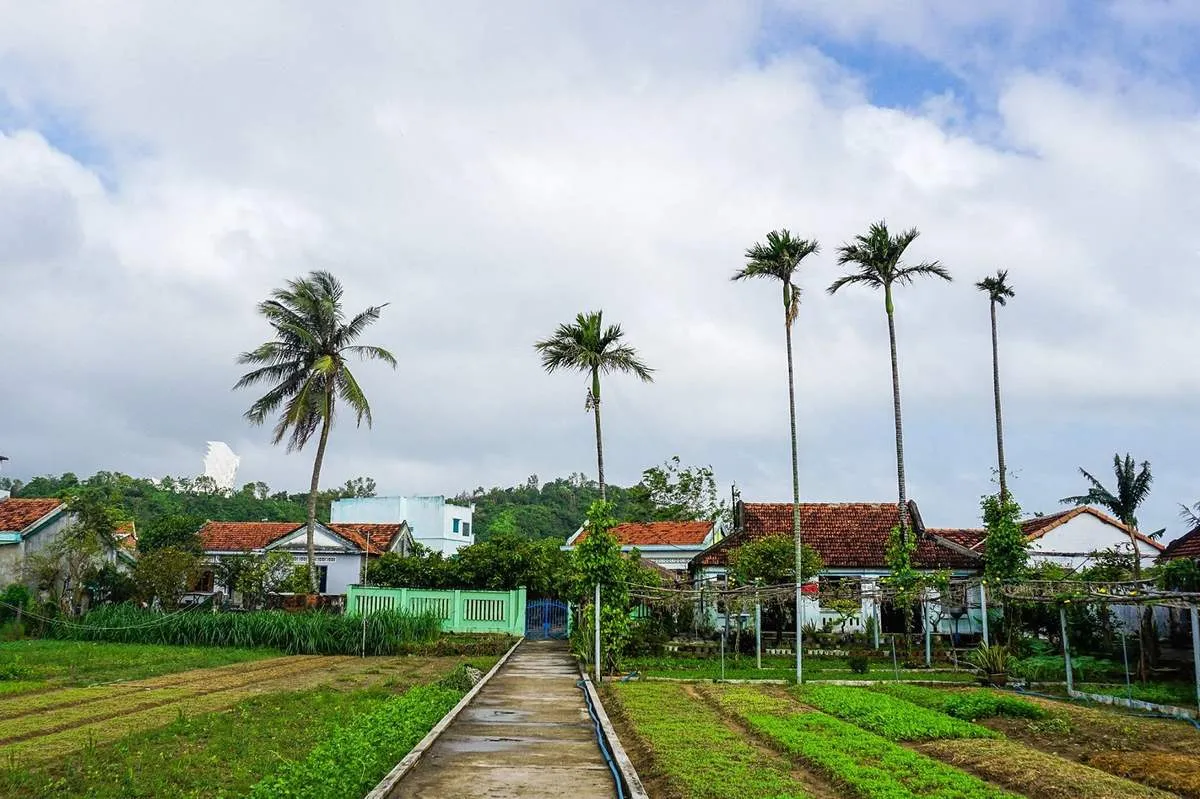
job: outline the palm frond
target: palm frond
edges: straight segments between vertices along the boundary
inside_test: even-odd
[[[628,372],[647,382],[651,381],[653,370],[641,361],[635,349],[622,342],[625,334],[620,325],[614,324],[604,327],[602,311],[578,314],[574,324],[560,324],[552,337],[535,343],[535,350],[540,354],[543,367],[548,373],[563,370],[589,373],[596,371],[605,373]]]
[[[354,345],[343,348],[343,353],[357,356],[362,360],[377,360],[382,361],[395,368],[398,364],[397,360],[391,352],[381,347],[366,345]]]
[[[839,278],[832,283],[827,289],[827,293],[834,294],[842,288],[848,285],[866,285],[873,289],[880,289],[885,286],[877,274],[866,272],[857,272]]]
[[[988,294],[990,301],[1002,306],[1006,305],[1007,299],[1015,297],[1015,292],[1007,282],[1008,270],[998,270],[994,277],[990,276],[976,283],[976,288]]]
[[[349,368],[342,368],[335,377],[338,394],[356,416],[356,425],[361,426],[364,417],[369,428],[374,424],[369,403]]]

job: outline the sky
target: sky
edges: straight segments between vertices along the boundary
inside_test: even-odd
[[[974,282],[1006,268],[1017,295],[999,314],[1007,457],[1015,495],[1028,513],[1059,510],[1059,498],[1084,491],[1081,466],[1111,485],[1114,452],[1152,462],[1155,487],[1140,516],[1142,530],[1182,534],[1178,505],[1200,500],[1194,454],[1200,441],[1194,311],[1200,298],[1200,50],[1200,4],[1183,0],[912,0],[901,14],[885,1],[329,3],[259,0],[186,4],[103,0],[0,3],[0,334],[4,342],[0,446],[8,476],[111,470],[142,476],[198,474],[207,440],[225,440],[242,458],[238,479],[298,491],[307,485],[312,452],[289,454],[242,418],[254,395],[231,391],[241,372],[235,357],[270,337],[254,305],[290,277],[328,268],[345,283],[349,310],[389,303],[364,341],[391,349],[400,365],[362,364],[355,371],[375,410],[371,431],[342,416],[329,446],[324,484],[368,474],[384,493],[446,493],[596,471],[593,432],[581,376],[543,373],[532,344],[581,311],[603,309],[656,371],[653,385],[616,375],[603,384],[607,479],[625,485],[670,456],[713,467],[723,491],[734,483],[747,501],[790,501],[790,462],[782,310],[776,285],[730,282],[748,247],[779,227],[822,243],[798,274],[804,297],[794,332],[802,499],[810,501],[887,501],[896,494],[890,371],[883,297],[862,288],[829,296],[838,247],[876,221],[920,230],[910,260],[940,260],[956,279],[901,287],[896,302],[908,488],[930,526],[977,526],[979,497],[992,490],[995,453],[988,302]]]

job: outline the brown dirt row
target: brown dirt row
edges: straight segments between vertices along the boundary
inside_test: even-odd
[[[36,725],[13,723],[5,725],[4,736],[0,738],[0,747],[23,740],[37,738],[75,726],[83,726],[108,721],[145,710],[181,703],[192,698],[233,691],[251,686],[255,688],[282,682],[281,688],[290,688],[294,678],[302,677],[307,672],[333,672],[336,665],[357,659],[350,657],[324,658],[315,656],[308,660],[275,665],[268,669],[260,669],[250,674],[236,675],[224,673],[203,682],[204,687],[199,689],[158,689],[169,694],[165,696],[158,693],[147,701],[141,701],[121,691],[115,692],[108,703],[114,707],[104,707],[104,703],[91,703],[81,708],[66,707],[24,721],[36,721]]]
[[[20,694],[0,699],[0,720],[13,719],[32,713],[48,711],[67,706],[74,707],[123,695],[135,694],[143,691],[186,686],[205,683],[213,678],[231,674],[246,675],[309,659],[315,656],[293,656],[205,669],[191,670],[138,681],[125,681],[84,688],[62,688],[34,694]]]

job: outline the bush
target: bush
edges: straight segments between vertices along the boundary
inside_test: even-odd
[[[868,656],[860,653],[849,655],[848,661],[849,667],[852,672],[856,674],[867,674],[870,670],[870,662]]]
[[[289,613],[278,611],[260,611],[241,613],[218,613],[197,609],[165,614],[128,605],[102,606],[75,620],[60,620],[49,625],[47,637],[63,639],[202,646],[261,647],[278,649],[291,654],[358,654],[364,650],[362,617],[350,617],[319,612]],[[433,643],[440,632],[440,620],[434,615],[390,611],[371,614],[367,617],[365,647],[367,655],[396,655],[412,643]]]
[[[263,779],[249,793],[250,799],[289,799],[294,796],[309,799],[357,799],[367,793],[398,761],[402,759],[461,698],[462,692],[444,687],[421,686],[387,701],[381,708],[354,719],[337,729],[302,760],[286,762],[278,772]]]
[[[1010,656],[1007,648],[1002,645],[994,645],[982,644],[967,655],[966,659],[969,664],[985,674],[1007,674],[1013,660]]]

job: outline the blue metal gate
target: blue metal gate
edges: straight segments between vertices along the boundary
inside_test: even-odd
[[[558,639],[567,638],[569,631],[569,607],[567,603],[561,601],[549,599],[528,601],[526,611],[526,637],[533,640],[548,639]]]

